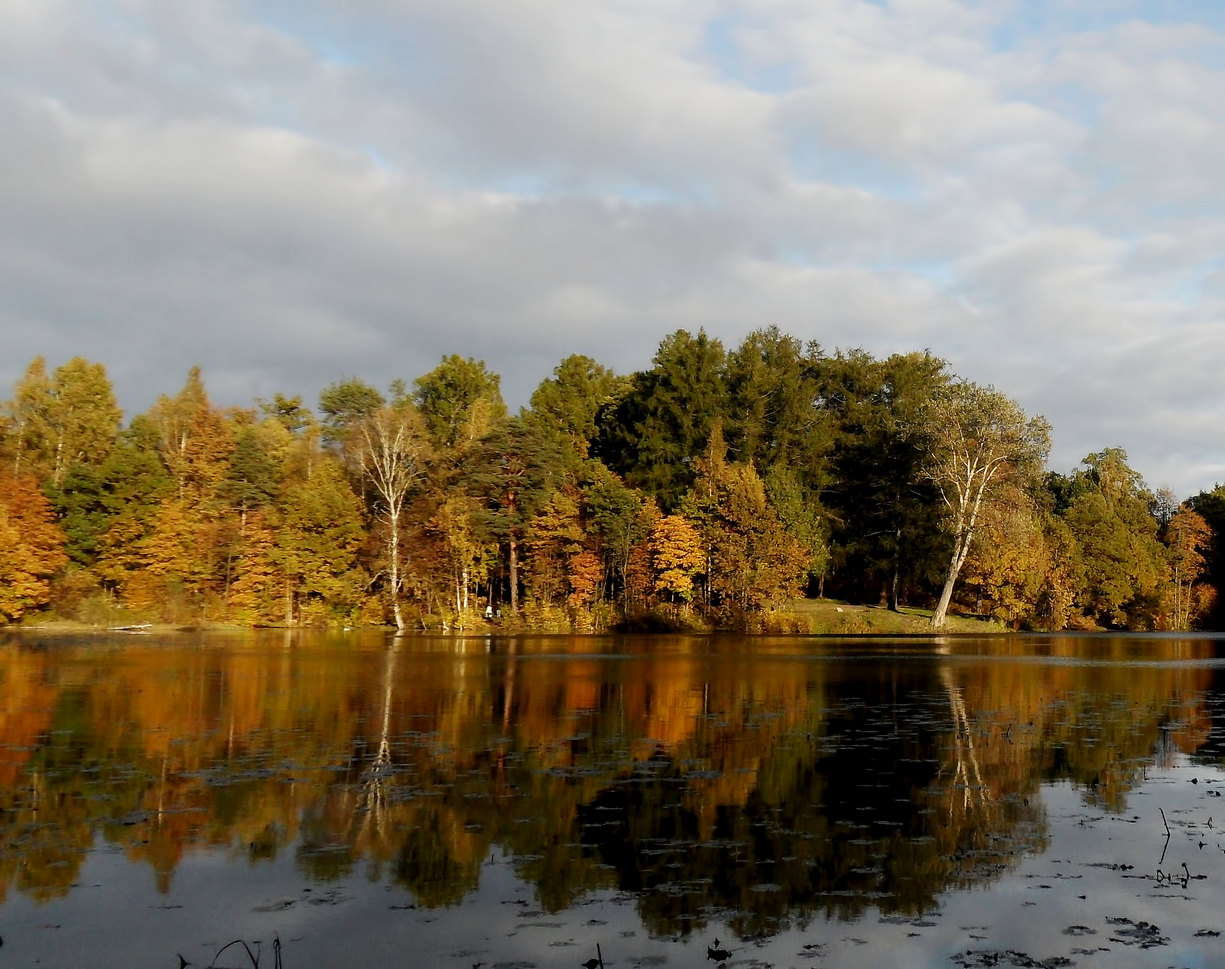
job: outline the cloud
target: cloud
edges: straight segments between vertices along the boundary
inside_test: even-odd
[[[581,351],[623,372],[647,365],[660,339],[675,328],[704,329],[733,346],[750,330],[773,323],[803,339],[883,353],[929,348],[966,377],[994,384],[1054,423],[1054,466],[1064,470],[1090,450],[1122,445],[1143,474],[1186,495],[1221,479],[1222,458],[1205,445],[1224,406],[1225,345],[1215,339],[1225,301],[1219,160],[1225,148],[1221,22],[1177,20],[1164,5],[1136,2],[1069,13],[1062,5],[946,0],[601,0],[587,4],[542,0],[502,5],[463,0],[301,5],[272,0],[198,6],[127,0],[91,4],[19,0],[0,7],[0,324],[6,336],[0,383],[10,386],[36,353],[56,364],[77,353],[105,363],[130,414],[177,387],[195,362],[219,402],[245,405],[279,391],[314,401],[320,388],[347,374],[380,384],[425,373],[447,352],[484,358],[517,406],[564,355]]]

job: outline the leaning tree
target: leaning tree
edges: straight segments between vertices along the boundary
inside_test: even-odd
[[[1017,403],[992,388],[962,380],[950,384],[931,401],[929,426],[932,433],[926,473],[940,493],[947,510],[947,526],[953,542],[943,590],[931,620],[932,627],[943,626],[957,579],[969,552],[982,506],[1007,479],[1026,476],[1042,467],[1049,447],[1050,425],[1042,416],[1028,418]]]

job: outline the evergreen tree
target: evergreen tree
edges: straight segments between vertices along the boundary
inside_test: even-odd
[[[506,409],[501,396],[499,375],[487,371],[485,362],[450,354],[438,366],[415,381],[412,399],[421,414],[435,448],[442,452],[461,443],[466,428],[471,426],[473,408],[485,408],[485,424],[496,422],[506,415]]]
[[[601,558],[603,578],[602,585],[616,596],[624,594],[628,586],[628,576],[633,549],[646,539],[650,524],[643,520],[644,497],[597,461],[587,461],[584,466],[584,480],[582,486],[584,518],[590,545]]]
[[[725,353],[721,343],[700,331],[696,337],[681,329],[661,341],[651,370],[634,374],[624,397],[600,412],[594,454],[629,484],[656,498],[666,509],[674,506],[693,481],[692,461],[702,453],[715,420],[721,420],[726,410]]]
[[[533,393],[530,402],[531,416],[544,428],[560,435],[575,458],[581,460],[588,456],[591,442],[597,431],[597,417],[601,410],[614,404],[630,386],[630,380],[618,376],[589,357],[582,355],[572,355],[562,360],[555,369],[552,377],[542,382]]]
[[[818,366],[818,404],[827,417],[832,438],[829,479],[822,497],[831,525],[830,568],[839,591],[850,599],[878,600],[894,609],[900,608],[906,581],[925,581],[936,567],[940,498],[937,490],[924,473],[924,463],[932,448],[934,428],[928,418],[931,402],[945,389],[949,379],[944,362],[926,353],[895,355],[881,362],[861,349],[823,359]]]
[[[322,415],[323,440],[325,445],[340,455],[346,466],[354,475],[360,474],[359,465],[360,461],[356,453],[350,453],[349,447],[357,442],[352,430],[387,404],[383,395],[370,385],[355,377],[347,377],[327,387],[320,395],[319,410]]]
[[[786,336],[774,326],[748,334],[740,346],[726,357],[727,402],[724,429],[730,458],[740,462],[752,462],[763,475],[776,467],[789,469],[801,486],[814,496],[826,482],[828,453],[832,442],[829,425],[829,414],[816,406],[820,393],[819,377],[823,354],[815,342],[804,348],[796,337]]]
[[[471,495],[480,499],[478,519],[486,536],[506,549],[508,598],[512,614],[519,611],[520,557],[528,526],[553,491],[564,479],[565,455],[556,436],[543,433],[538,424],[519,416],[503,421],[489,432],[473,450],[467,480]]]

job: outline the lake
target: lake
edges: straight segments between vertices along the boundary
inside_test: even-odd
[[[610,967],[1225,966],[1225,641],[1217,637],[1096,635],[899,638],[732,637],[396,637],[384,632],[66,636],[26,632],[0,636],[0,967],[342,967],[356,964],[499,969]]]

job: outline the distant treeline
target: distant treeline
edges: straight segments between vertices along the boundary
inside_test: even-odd
[[[394,623],[402,627],[472,627],[490,619],[508,626],[591,630],[652,617],[741,629],[788,628],[787,601],[801,594],[932,609],[938,626],[949,608],[1023,628],[1187,629],[1215,621],[1215,536],[1225,525],[1225,488],[1184,502],[1150,491],[1119,448],[1105,448],[1065,475],[1044,468],[1050,428],[992,388],[955,377],[941,359],[919,352],[878,359],[861,350],[828,352],[771,328],[752,333],[733,351],[701,332],[676,331],[661,342],[650,369],[620,376],[586,356],[567,356],[516,416],[507,412],[496,375],[481,361],[450,355],[427,374],[381,391],[356,377],[343,377],[323,391],[315,409],[280,393],[249,408],[217,408],[210,402],[199,369],[192,369],[182,390],[125,424],[103,365],[75,357],[52,372],[36,358],[0,411],[0,622],[40,613],[88,622]]]

